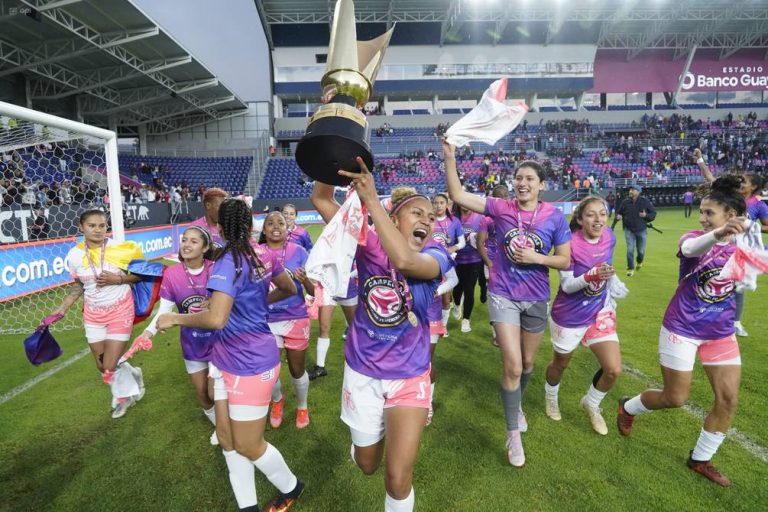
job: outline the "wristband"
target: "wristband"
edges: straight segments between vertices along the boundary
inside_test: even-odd
[[[598,274],[598,267],[594,267],[584,274],[583,275],[585,281],[589,283],[602,281]]]
[[[705,162],[705,160],[701,157],[695,162],[698,164],[704,164]]]

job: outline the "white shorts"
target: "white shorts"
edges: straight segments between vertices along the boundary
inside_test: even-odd
[[[662,326],[659,337],[659,345],[660,363],[664,367],[679,371],[693,371],[697,352],[700,357],[702,365],[708,366],[721,365],[742,365],[738,343],[734,334],[715,340],[699,340],[672,333]]]
[[[357,306],[358,302],[358,298],[359,297],[355,296],[354,297],[343,299],[339,299],[336,301],[338,305],[347,307],[352,306]]]
[[[204,370],[208,370],[209,364],[207,361],[193,361],[184,359],[184,361],[187,373],[190,374],[196,373]]]
[[[550,317],[549,322],[552,346],[555,352],[562,354],[568,354],[574,351],[580,343],[586,347],[589,347],[594,344],[608,341],[619,342],[616,330],[615,321],[615,314],[602,317],[598,317],[593,324],[580,327],[565,327],[557,325]]]
[[[358,446],[369,446],[381,440],[385,434],[384,409],[397,406],[405,406],[429,409],[431,405],[430,369],[418,376],[405,379],[379,379],[366,376],[354,370],[345,364],[343,382],[341,420],[349,426],[353,437],[353,443]]]

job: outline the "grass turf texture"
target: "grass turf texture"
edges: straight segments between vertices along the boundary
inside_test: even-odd
[[[623,438],[614,430],[617,398],[638,393],[647,386],[637,378],[625,373],[603,403],[610,432],[605,438],[594,433],[578,403],[598,365],[590,352],[580,347],[562,381],[560,399],[563,421],[551,422],[543,412],[543,370],[552,354],[547,333],[523,404],[531,427],[523,437],[528,461],[524,469],[511,468],[506,459],[504,422],[498,388],[501,366],[496,347],[492,347],[486,307],[476,302],[471,333],[461,334],[457,321],[449,320],[450,337],[440,342],[437,353],[438,380],[433,424],[425,430],[414,476],[417,511],[583,510],[760,510],[768,499],[768,465],[727,439],[714,461],[735,484],[730,489],[720,488],[685,468],[685,461],[698,436],[701,423],[682,410],[656,412],[638,418],[631,438]],[[132,362],[144,369],[147,396],[121,420],[110,419],[108,390],[100,381],[90,355],[0,406],[0,510],[23,511],[190,510],[237,510],[221,451],[207,443],[212,429],[197,404],[186,375],[176,332],[156,336],[153,351],[137,355]],[[350,433],[338,417],[343,358],[341,336],[345,322],[337,309],[327,367],[329,375],[310,384],[311,427],[299,432],[294,428],[295,400],[285,363],[281,377],[287,401],[285,421],[278,431],[267,430],[266,439],[279,448],[292,470],[307,484],[296,511],[381,511],[384,496],[382,468],[372,477],[365,477],[349,459]],[[656,224],[665,234],[650,232],[645,266],[631,278],[625,277],[625,246],[620,228],[614,266],[630,289],[630,296],[619,303],[618,324],[624,362],[660,382],[656,343],[663,312],[675,288],[678,266],[675,247],[682,232],[699,227],[695,218],[684,219],[680,209],[661,210]],[[768,305],[768,280],[762,279],[757,293],[748,293],[744,323],[751,336],[740,340],[744,365],[740,401],[734,427],[762,446],[768,446],[768,397],[764,372],[768,359],[762,316]],[[86,348],[81,330],[57,335],[66,353],[59,361],[35,369],[25,360],[20,336],[0,337],[0,395]],[[713,399],[705,374],[697,366],[690,401],[707,410]],[[257,470],[259,501],[262,505],[276,492]],[[307,366],[313,364],[317,328],[314,324]],[[320,227],[309,230],[316,239]]]

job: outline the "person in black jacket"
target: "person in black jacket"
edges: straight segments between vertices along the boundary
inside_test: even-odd
[[[642,188],[636,184],[630,187],[627,199],[623,200],[616,211],[616,220],[622,220],[627,248],[627,276],[633,276],[635,268],[640,271],[643,263],[647,238],[647,223],[652,222],[656,216],[656,211],[652,203],[646,198],[641,196]],[[637,265],[634,258],[635,247],[637,248]]]

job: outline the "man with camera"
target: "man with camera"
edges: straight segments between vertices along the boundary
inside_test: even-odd
[[[648,224],[656,218],[656,211],[652,203],[645,197],[641,196],[642,189],[640,185],[632,184],[628,192],[628,198],[624,199],[616,210],[616,220],[622,221],[627,248],[627,276],[633,276],[635,269],[640,270],[643,263],[647,238],[647,232]],[[637,251],[636,266],[635,264],[635,247]]]

